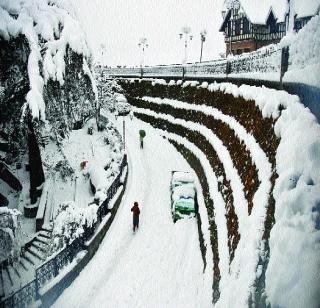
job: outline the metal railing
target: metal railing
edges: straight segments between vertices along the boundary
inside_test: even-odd
[[[127,155],[125,154],[120,165],[119,173],[107,191],[107,197],[99,207],[97,211],[97,222],[90,228],[85,228],[85,232],[81,237],[77,238],[55,255],[36,269],[36,278],[11,295],[0,302],[0,307],[27,307],[31,303],[40,298],[39,292],[40,288],[44,286],[61,272],[62,269],[72,262],[79,252],[84,249],[84,242],[91,238],[101,222],[103,217],[108,213],[108,206],[110,202],[115,195],[118,189],[122,185],[121,180],[124,168],[127,164]]]

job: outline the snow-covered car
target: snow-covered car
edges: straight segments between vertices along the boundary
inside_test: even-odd
[[[126,97],[122,94],[117,94],[116,96],[117,106],[116,104],[117,114],[119,116],[124,116],[129,114],[132,108],[130,104],[127,101]]]
[[[178,171],[172,171],[171,184],[170,182],[171,198],[171,208],[172,216],[175,223],[179,219],[194,215],[197,213],[197,207],[198,209],[196,194],[196,190],[194,182],[194,178],[190,172]]]

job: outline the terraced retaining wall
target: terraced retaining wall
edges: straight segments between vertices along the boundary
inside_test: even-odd
[[[197,147],[205,154],[218,181],[218,189],[222,196],[225,206],[225,213],[228,237],[229,265],[231,265],[241,238],[239,227],[238,215],[240,206],[246,206],[246,211],[249,218],[254,208],[254,199],[260,184],[257,167],[252,158],[252,154],[248,148],[227,121],[219,119],[194,107],[203,105],[210,107],[235,120],[252,136],[266,156],[271,166],[272,174],[270,181],[271,185],[267,199],[266,214],[264,218],[264,231],[261,239],[262,244],[259,259],[259,265],[263,270],[261,275],[256,279],[254,290],[251,295],[250,303],[265,305],[265,301],[263,293],[264,287],[264,273],[266,269],[269,251],[268,242],[270,231],[274,223],[274,201],[272,192],[277,175],[275,168],[275,156],[279,141],[274,132],[273,126],[276,119],[263,117],[261,112],[254,102],[219,91],[210,91],[206,88],[191,86],[184,86],[174,84],[169,86],[145,80],[119,80],[120,85],[124,88],[129,101],[135,108],[135,116],[161,130],[185,138]],[[210,225],[211,245],[214,258],[213,262],[214,266],[213,271],[214,280],[213,285],[213,301],[216,302],[219,298],[220,264],[216,219],[216,208],[212,197],[209,192],[208,183],[201,164],[192,151],[177,141],[170,140],[185,157],[197,174],[201,182]],[[239,205],[239,192],[233,191],[234,184],[230,181],[230,171],[226,175],[225,163],[217,151],[215,143],[208,137],[211,131],[221,142],[221,146],[225,148],[229,154],[234,168],[234,172],[238,174],[243,189],[244,203]],[[190,109],[181,106],[177,103],[164,100],[160,103],[155,101],[160,98],[177,100],[189,104]]]

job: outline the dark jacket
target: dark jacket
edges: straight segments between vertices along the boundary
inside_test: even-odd
[[[133,211],[133,216],[138,217],[139,217],[140,213],[140,210],[138,206],[133,206],[131,209],[132,213]]]

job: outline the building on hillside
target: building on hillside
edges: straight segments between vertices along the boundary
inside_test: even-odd
[[[320,4],[320,0],[263,0],[256,1],[250,0],[225,0],[222,13],[223,17],[223,21],[219,32],[224,32],[226,47],[226,55],[231,54],[240,54],[244,52],[250,52],[269,44],[278,43],[281,39],[287,33],[288,29],[298,31],[315,15],[319,13]]]

